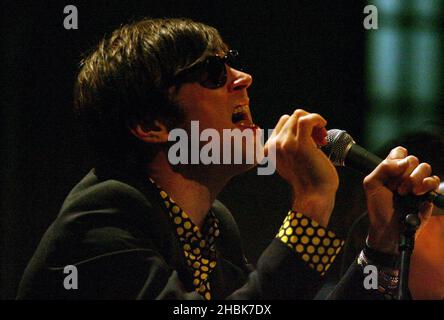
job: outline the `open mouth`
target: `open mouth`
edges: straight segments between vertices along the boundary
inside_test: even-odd
[[[248,105],[239,105],[241,106],[236,106],[232,115],[232,122],[235,124],[252,124],[251,118],[249,115]]]

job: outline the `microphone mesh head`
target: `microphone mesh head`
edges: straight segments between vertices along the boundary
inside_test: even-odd
[[[353,139],[346,131],[337,129],[330,129],[327,134],[327,145],[323,149],[324,151],[335,166],[345,166],[345,159],[347,154],[351,147],[355,142]]]

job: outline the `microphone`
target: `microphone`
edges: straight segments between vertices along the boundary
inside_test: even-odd
[[[335,166],[340,166],[349,167],[367,175],[374,170],[383,160],[357,144],[353,139],[346,131],[337,129],[330,129],[327,134],[327,145],[322,148],[323,150]],[[444,208],[444,195],[433,191],[417,197],[434,203],[434,205],[440,208]]]

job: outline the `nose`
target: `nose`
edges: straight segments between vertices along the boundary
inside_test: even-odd
[[[229,70],[230,70],[229,75],[231,81],[229,81],[228,90],[231,91],[237,91],[241,90],[246,89],[251,85],[253,80],[251,75],[242,71],[235,69],[230,67]]]

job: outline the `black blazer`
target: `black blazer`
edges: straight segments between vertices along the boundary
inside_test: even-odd
[[[90,171],[79,184],[75,186],[66,199],[57,218],[44,235],[22,278],[17,299],[203,299],[194,291],[192,274],[187,264],[178,238],[167,213],[162,209],[157,191],[142,175],[125,170],[108,168]],[[231,214],[218,200],[211,207],[220,221],[220,236],[216,239],[217,267],[210,275],[213,299],[312,299],[322,284],[322,280],[318,273],[310,268],[293,252],[279,240],[274,239],[258,260],[256,269],[247,263],[241,244],[239,230]],[[66,265],[76,265],[78,272],[78,290],[64,289],[63,282],[67,275],[62,271]],[[351,278],[354,282],[359,281],[360,274],[355,266]],[[333,298],[346,298],[354,294],[338,290],[342,293]],[[346,286],[351,282],[345,279]]]

